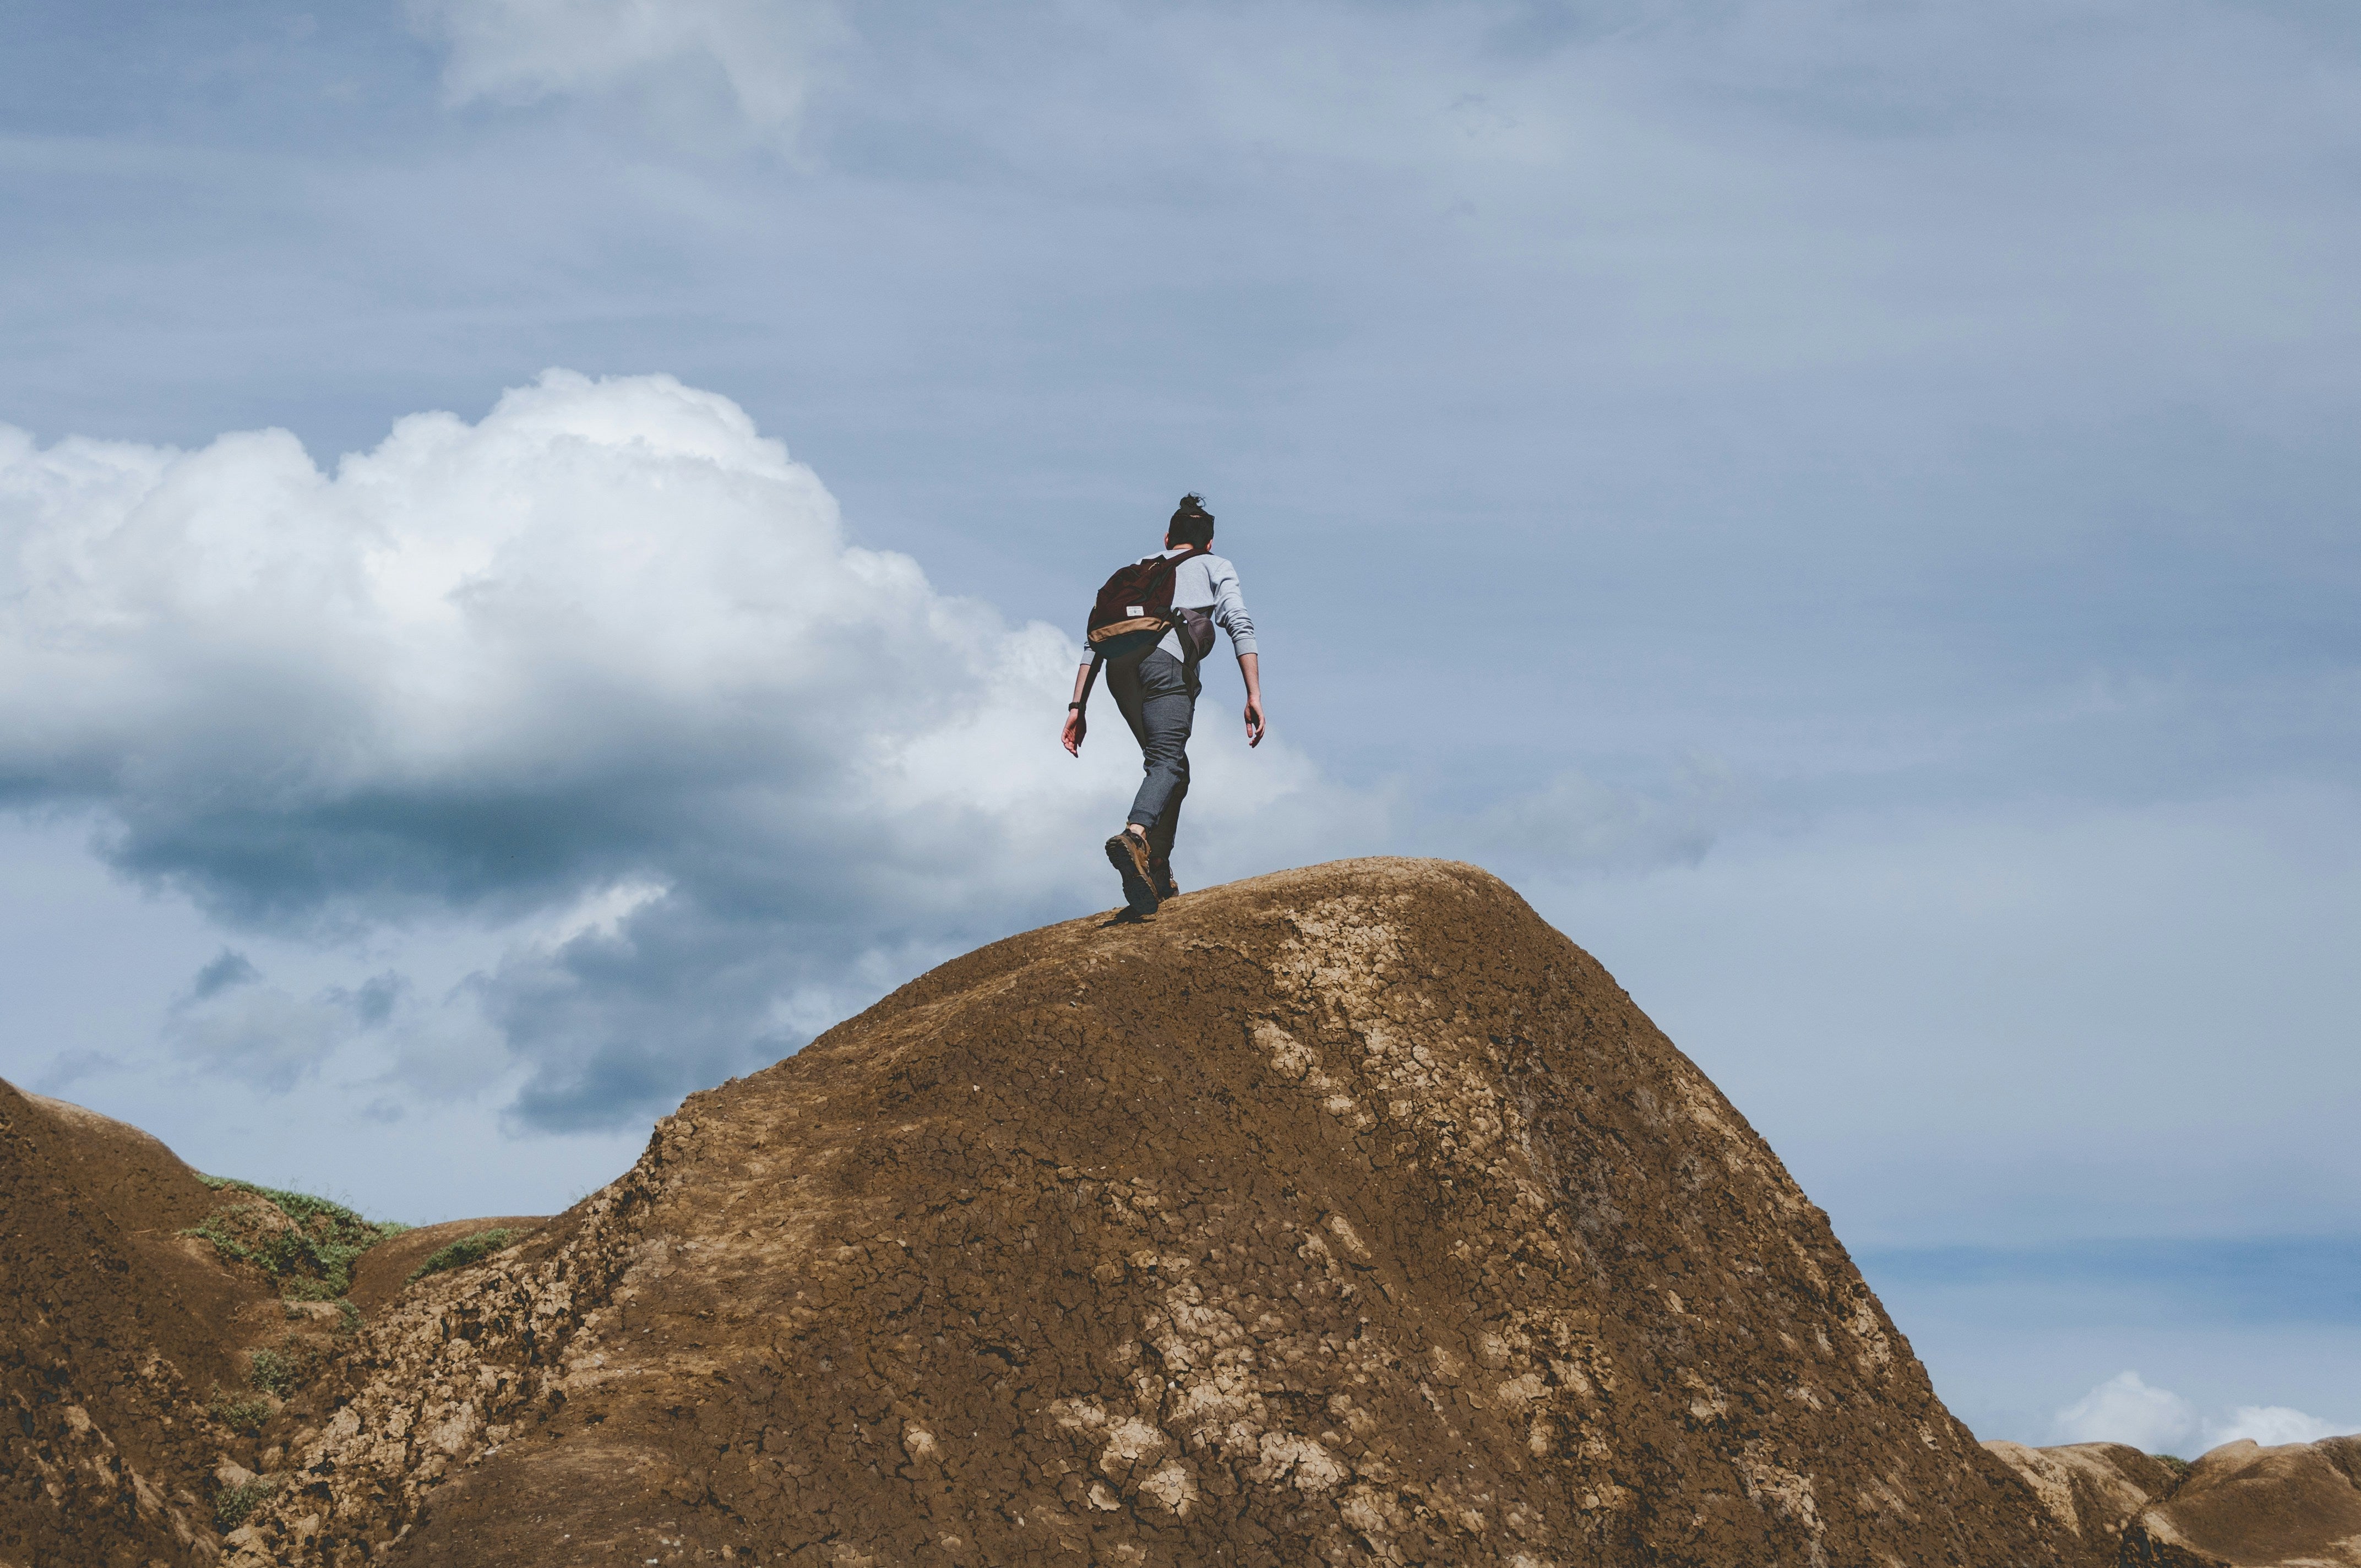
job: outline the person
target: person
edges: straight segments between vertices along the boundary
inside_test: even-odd
[[[1199,667],[1180,625],[1144,651],[1105,661],[1106,684],[1142,751],[1144,778],[1122,830],[1106,840],[1106,854],[1122,879],[1127,915],[1137,919],[1180,893],[1170,870],[1174,838],[1191,777],[1187,751],[1200,685]],[[1163,554],[1180,560],[1173,576],[1172,609],[1209,618],[1229,636],[1246,687],[1245,727],[1249,748],[1258,746],[1266,727],[1254,628],[1232,563],[1210,551],[1215,522],[1199,495],[1185,495],[1170,520]],[[1062,743],[1077,757],[1087,730],[1085,704],[1097,661],[1082,665],[1065,718]],[[1197,652],[1210,647],[1210,629]]]

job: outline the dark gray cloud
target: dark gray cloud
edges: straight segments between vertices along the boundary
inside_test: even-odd
[[[768,1065],[804,1045],[813,1031],[771,1016],[799,982],[834,995],[842,990],[843,967],[860,956],[841,936],[814,931],[812,922],[719,917],[675,894],[632,913],[610,930],[586,932],[550,950],[513,956],[481,981],[484,1010],[533,1070],[514,1102],[514,1116],[525,1127],[559,1131],[602,1125],[676,1100],[685,1086],[708,1084]]]
[[[387,971],[371,977],[351,991],[337,988],[333,993],[335,1000],[352,1007],[358,1024],[364,1028],[374,1028],[387,1022],[410,988],[408,978],[397,972]]]
[[[192,1002],[203,1002],[231,988],[260,981],[260,971],[241,953],[226,948],[199,970],[191,983],[188,996]]]

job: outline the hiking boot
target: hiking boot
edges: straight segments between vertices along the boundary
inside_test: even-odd
[[[1150,858],[1148,879],[1160,902],[1179,897],[1180,891],[1173,879],[1169,860],[1162,858]]]
[[[1136,919],[1154,912],[1159,900],[1150,874],[1150,850],[1143,837],[1125,829],[1111,837],[1104,845],[1107,857],[1121,876],[1128,914]]]

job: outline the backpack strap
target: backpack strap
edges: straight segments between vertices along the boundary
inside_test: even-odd
[[[1169,603],[1165,614],[1167,626],[1179,642],[1185,665],[1193,668],[1202,661],[1194,649],[1192,638],[1186,621],[1187,611]],[[1193,544],[1188,547],[1188,553],[1173,560],[1172,570],[1176,576],[1180,566],[1199,556],[1212,554],[1210,544]]]

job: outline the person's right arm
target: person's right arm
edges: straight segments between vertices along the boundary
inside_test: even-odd
[[[1069,753],[1077,756],[1086,732],[1086,718],[1083,705],[1093,667],[1093,662],[1086,661],[1079,668],[1064,724],[1061,740]]]
[[[1214,575],[1209,584],[1214,597],[1213,618],[1230,636],[1247,693],[1245,720],[1249,747],[1258,746],[1265,730],[1265,718],[1259,681],[1258,654],[1252,619],[1246,607],[1234,566]]]
[[[1245,717],[1246,733],[1250,748],[1257,747],[1263,737],[1265,727],[1258,672],[1258,653],[1248,652],[1237,655],[1247,695]]]

